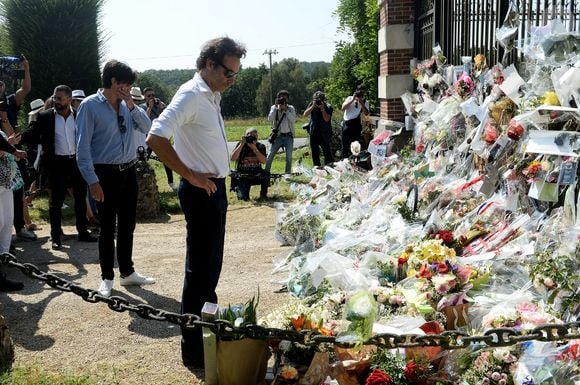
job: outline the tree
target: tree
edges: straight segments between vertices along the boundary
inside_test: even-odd
[[[308,86],[309,82],[313,77],[305,72],[305,63],[300,62],[294,58],[286,58],[281,61],[274,64],[272,69],[273,87],[274,92],[284,89],[288,91],[290,95],[290,103],[299,111],[304,110],[311,97],[311,91]],[[266,73],[256,93],[256,104],[258,111],[261,115],[267,114],[270,108],[269,89],[270,91],[270,78]]]
[[[352,93],[357,85],[363,85],[366,90],[366,95],[372,109],[377,106],[378,79],[378,41],[379,7],[376,0],[340,0],[336,11],[340,24],[339,30],[346,32],[353,38],[353,42],[337,42],[337,48],[332,63],[329,76],[325,88],[327,96],[331,102],[336,105],[342,104],[343,99]]]
[[[227,118],[234,117],[254,117],[260,115],[257,110],[255,101],[258,90],[263,77],[267,72],[266,66],[262,64],[259,68],[243,68],[237,77],[236,82],[223,93],[222,98],[222,115]]]
[[[104,41],[100,29],[100,19],[104,0],[0,0],[0,8],[8,41],[5,49],[10,51],[1,54],[23,54],[29,59],[32,82],[32,89],[29,99],[40,98],[44,99],[51,95],[55,86],[65,84],[74,89],[83,89],[88,94],[95,92],[101,86],[100,73],[100,63]]]
[[[170,101],[174,94],[175,90],[172,93],[172,90],[154,74],[148,71],[142,73],[138,73],[138,75],[134,85],[140,88],[143,93],[144,89],[148,87],[152,87],[155,91],[155,96],[162,101],[166,103]]]

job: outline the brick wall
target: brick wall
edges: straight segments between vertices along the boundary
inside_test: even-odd
[[[385,75],[404,74],[410,74],[410,69],[409,64],[414,55],[414,49],[400,49],[398,50],[388,50],[384,52],[380,55],[381,63],[381,74]]]
[[[383,119],[391,120],[395,121],[404,122],[404,118],[405,114],[404,106],[402,101],[399,97],[395,99],[380,99],[380,112],[381,110],[380,118]]]
[[[413,23],[415,16],[415,0],[386,0],[382,5],[385,10],[385,14],[386,24],[400,24]]]
[[[405,76],[410,74],[409,62],[414,56],[414,48],[412,47],[402,49],[391,49],[386,44],[386,50],[379,52],[379,76],[386,76],[387,89],[389,89],[389,84],[394,84],[390,77]],[[387,28],[387,34],[392,30],[388,26],[408,24],[412,26],[415,18],[415,0],[383,0],[380,5],[380,28]],[[387,94],[387,98],[380,100],[381,119],[385,119],[403,122],[405,114],[403,104],[400,98],[393,98]]]

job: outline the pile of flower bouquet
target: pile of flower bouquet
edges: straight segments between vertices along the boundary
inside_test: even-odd
[[[578,159],[580,148],[580,72],[578,51],[552,55],[539,54],[549,42],[577,40],[579,35],[566,32],[558,22],[552,22],[519,46],[527,57],[526,71],[519,72],[514,66],[488,66],[483,55],[465,59],[460,67],[448,64],[437,46],[431,59],[418,65],[415,73],[420,93],[402,95],[408,113],[415,121],[414,146],[396,154],[375,150],[388,147],[394,135],[377,132],[370,148],[373,169],[367,172],[344,160],[322,170],[304,170],[313,178],[307,186],[297,186],[298,202],[280,213],[277,232],[283,242],[297,246],[275,269],[289,273],[285,280],[291,297],[287,304],[259,321],[265,326],[298,330],[312,330],[357,346],[345,352],[333,347],[314,349],[281,342],[279,352],[284,369],[279,373],[277,383],[404,384],[525,385],[580,384],[579,341],[555,342],[531,341],[498,348],[475,345],[454,352],[435,347],[389,351],[362,343],[377,333],[437,334],[446,329],[460,329],[470,334],[481,334],[491,328],[510,327],[525,331],[544,324],[576,321],[580,314],[580,208]]]

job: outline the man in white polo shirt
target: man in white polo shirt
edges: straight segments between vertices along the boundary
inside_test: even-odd
[[[223,37],[211,40],[205,43],[196,62],[197,72],[193,78],[181,86],[168,106],[154,122],[146,142],[163,162],[182,177],[178,194],[187,224],[187,241],[186,268],[182,300],[182,313],[193,313],[199,315],[205,302],[217,303],[216,289],[222,267],[227,205],[227,195],[225,179],[230,173],[229,154],[225,129],[220,107],[221,92],[233,84],[240,69],[240,59],[246,55],[246,48],[230,38]],[[200,368],[204,367],[202,333],[200,328],[192,329],[182,328],[182,357],[184,366]],[[174,148],[168,139],[174,135]]]

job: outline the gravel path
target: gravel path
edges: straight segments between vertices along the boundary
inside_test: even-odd
[[[198,384],[203,377],[202,373],[192,374],[181,365],[179,344],[180,328],[168,323],[142,319],[134,314],[112,312],[105,304],[90,304],[73,294],[54,290],[40,281],[29,279],[13,269],[6,269],[10,278],[26,282],[25,290],[12,294],[0,293],[1,313],[5,315],[15,344],[16,366],[37,366],[47,371],[71,374],[86,374],[98,379],[103,384]],[[221,305],[244,302],[260,291],[259,315],[266,314],[287,299],[287,294],[273,293],[280,286],[273,281],[284,277],[272,275],[272,258],[289,251],[289,247],[281,247],[274,237],[276,210],[271,207],[250,204],[242,206],[231,206],[229,211],[223,269],[218,290]],[[133,303],[147,303],[158,308],[178,312],[183,278],[185,247],[185,222],[182,215],[175,215],[160,223],[142,223],[137,225],[134,243],[134,259],[138,271],[156,278],[158,282],[152,286],[122,288],[116,280],[112,295],[121,295]],[[34,263],[43,271],[49,271],[88,288],[96,289],[100,281],[100,272],[96,244],[78,243],[74,235],[64,236],[64,250],[54,252],[50,248],[48,224],[43,224],[43,229],[37,232],[39,241],[16,244],[18,261]],[[64,227],[65,234],[76,234],[73,226]]]

